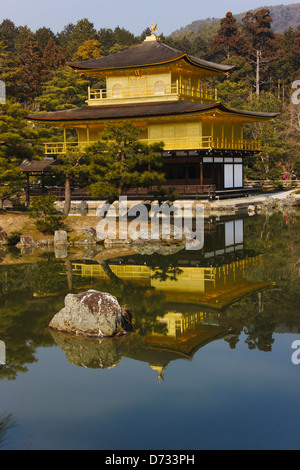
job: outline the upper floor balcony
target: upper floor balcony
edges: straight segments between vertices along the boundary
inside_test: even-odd
[[[167,139],[164,140],[164,150],[168,151],[177,150],[198,150],[203,149],[207,150],[211,149],[228,150],[237,150],[260,151],[261,145],[260,141],[245,139],[224,138],[208,136],[203,136],[201,137],[187,137]],[[95,142],[53,142],[45,144],[45,155],[55,155],[64,154],[73,148],[79,148],[83,149],[89,145],[93,144]],[[145,139],[140,140],[146,144],[151,144],[157,142],[157,140]]]
[[[207,89],[183,84],[178,81],[173,84],[167,84],[159,79],[153,86],[134,86],[124,87],[120,84],[116,84],[110,89],[94,89],[88,88],[88,98],[87,103],[90,105],[103,105],[127,103],[146,101],[154,101],[183,99],[206,103],[217,102],[218,98],[216,89]]]

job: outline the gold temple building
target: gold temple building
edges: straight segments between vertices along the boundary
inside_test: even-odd
[[[167,186],[175,187],[178,194],[182,194],[188,185],[190,196],[205,193],[204,189],[209,187],[221,192],[237,192],[243,190],[243,161],[245,156],[257,154],[260,150],[260,141],[244,139],[243,126],[250,123],[273,120],[278,114],[230,109],[218,101],[217,91],[208,89],[203,82],[208,77],[223,76],[229,73],[234,67],[206,61],[170,47],[159,40],[152,27],[152,33],[140,44],[109,56],[77,62],[71,62],[66,64],[79,74],[105,81],[106,85],[103,89],[88,89],[86,106],[59,111],[34,114],[27,116],[30,121],[63,128],[64,141],[45,144],[45,156],[55,158],[74,146],[84,147],[99,140],[107,124],[112,123],[129,122],[141,130],[140,139],[146,143],[164,142],[163,165]],[[68,142],[67,129],[75,129],[78,138],[78,142]]]

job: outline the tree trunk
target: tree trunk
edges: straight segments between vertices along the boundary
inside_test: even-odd
[[[256,94],[259,95],[260,93],[260,65],[261,51],[259,50],[257,50],[256,71]]]
[[[64,211],[64,215],[68,215],[70,211],[71,205],[71,184],[69,175],[66,175],[65,184],[65,198]]]
[[[68,289],[70,293],[72,292],[73,288],[73,279],[72,264],[70,260],[66,260],[66,267],[67,277]]]

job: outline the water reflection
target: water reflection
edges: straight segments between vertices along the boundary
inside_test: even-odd
[[[4,447],[6,439],[7,432],[13,427],[16,425],[15,422],[14,416],[10,413],[1,413],[0,416],[0,449]]]
[[[148,363],[161,381],[169,363],[178,359],[191,359],[198,350],[213,341],[224,340],[233,350],[240,339],[241,332],[246,335],[246,342],[249,348],[270,351],[274,340],[274,332],[299,332],[300,327],[299,286],[299,218],[295,218],[290,226],[280,215],[276,214],[271,217],[231,218],[210,219],[206,221],[204,247],[198,251],[187,251],[181,245],[171,247],[165,244],[106,249],[99,247],[92,253],[67,252],[65,259],[57,260],[55,253],[46,251],[33,259],[15,251],[3,252],[0,270],[0,338],[6,345],[6,364],[0,367],[0,377],[12,380],[21,372],[26,372],[29,364],[35,361],[37,348],[58,345],[71,363],[83,367],[102,369],[114,367],[125,357]],[[122,338],[85,339],[51,331],[47,327],[51,319],[63,306],[64,298],[68,292],[77,292],[91,288],[109,292],[117,297],[120,303],[130,306],[134,311],[134,333]]]

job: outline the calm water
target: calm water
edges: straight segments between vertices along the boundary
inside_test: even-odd
[[[0,365],[0,445],[2,449],[145,449],[192,450],[219,449],[300,449],[300,403],[299,399],[300,369],[297,352],[292,346],[294,341],[300,341],[300,215],[278,213],[265,216],[206,219],[205,244],[200,251],[175,250],[171,252],[165,249],[156,253],[128,250],[111,250],[70,252],[67,259],[50,252],[22,254],[16,249],[0,254],[0,357],[5,364]],[[84,339],[49,331],[48,325],[54,314],[63,307],[67,292],[79,292],[89,288],[97,289],[115,294],[120,302],[134,308],[134,333],[122,338]]]

